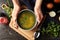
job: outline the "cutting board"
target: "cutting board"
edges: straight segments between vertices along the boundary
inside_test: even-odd
[[[10,25],[10,29],[11,28],[21,35],[25,37],[27,40],[34,40],[35,38],[34,37],[34,33],[37,29],[37,27],[30,31],[24,30],[19,27],[17,29],[14,25],[13,27],[13,21],[11,21],[9,25]]]

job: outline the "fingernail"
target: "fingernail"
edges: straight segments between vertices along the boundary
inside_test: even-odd
[[[15,26],[16,29],[18,29],[18,26]]]

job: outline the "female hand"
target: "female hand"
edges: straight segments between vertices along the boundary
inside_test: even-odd
[[[40,9],[40,8],[35,7],[34,9],[36,17],[37,17],[37,20],[38,24],[36,25],[39,25],[43,18],[43,15]]]
[[[19,4],[19,0],[12,0],[14,8],[12,12],[12,18],[15,20],[17,16],[17,15],[21,8]]]
[[[17,26],[16,19],[17,19],[17,16],[21,8],[19,4],[19,0],[12,0],[14,8],[12,12],[12,18],[11,18],[11,21],[9,25],[11,26],[10,24],[12,23],[12,25],[17,28],[18,25]],[[13,22],[13,23],[12,22]]]
[[[34,8],[35,14],[37,18],[38,26],[43,18],[43,15],[41,10],[41,6],[42,0],[36,0],[35,7]]]

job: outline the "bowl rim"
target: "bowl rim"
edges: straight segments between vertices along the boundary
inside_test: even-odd
[[[28,9],[24,9],[20,11],[19,14],[24,11],[26,11],[26,10],[31,12],[35,15],[35,19],[36,19],[35,23],[32,28],[28,29],[24,29],[19,26],[17,20],[16,20],[18,27],[19,27],[24,30],[28,31],[32,30],[36,27],[37,23],[37,21],[36,16],[32,10]]]

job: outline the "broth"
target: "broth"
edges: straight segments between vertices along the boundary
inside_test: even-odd
[[[35,15],[31,12],[29,11],[25,11],[21,12],[18,16],[18,23],[21,27],[21,28],[25,29],[29,29],[33,27],[36,21]]]

